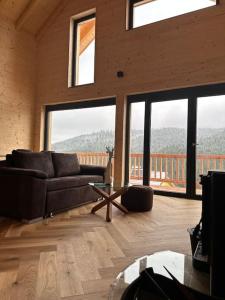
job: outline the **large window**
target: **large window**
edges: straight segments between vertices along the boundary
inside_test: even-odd
[[[130,149],[129,172],[129,179],[131,184],[139,184],[143,178],[143,161],[144,139],[144,129],[145,107],[145,103],[143,102],[139,102],[135,103],[131,103],[130,135]]]
[[[163,20],[197,10],[216,5],[217,1],[215,0],[143,0],[130,0],[130,28],[134,28],[148,24]]]
[[[161,101],[152,103],[151,110],[151,129],[150,133],[151,137],[150,142],[150,147],[151,151],[150,156],[150,185],[156,189],[174,192],[186,192],[186,163],[187,141],[187,109],[188,99],[178,99],[180,100]]]
[[[75,104],[70,104],[51,106],[47,106],[46,111],[46,125],[45,148],[52,151],[67,153],[77,153],[81,164],[102,165],[106,165],[108,160],[108,156],[106,152],[106,146],[114,147],[115,129],[115,99],[108,99],[106,100],[100,100]]]
[[[196,193],[201,195],[202,191],[202,187],[199,183],[199,176],[202,174],[206,174],[210,170],[225,170],[225,97],[223,94],[222,96],[200,97],[197,101],[197,132],[196,155]]]
[[[154,189],[156,193],[193,198],[199,198],[202,192],[200,181],[200,175],[206,174],[210,170],[215,170],[225,171],[225,84],[216,85],[188,88],[171,91],[159,92],[128,96],[127,138],[125,183],[150,185]]]
[[[95,63],[95,25],[96,21],[95,14],[93,14],[86,17],[77,20],[73,20],[74,24],[73,29],[73,39],[72,60],[72,86],[94,83]]]

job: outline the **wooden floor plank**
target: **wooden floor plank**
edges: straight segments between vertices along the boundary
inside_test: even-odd
[[[59,293],[58,276],[57,271],[56,256],[56,252],[48,252],[44,253],[41,253],[39,263],[37,282],[36,295],[36,299],[39,300],[56,300],[60,299]]]
[[[60,290],[60,296],[62,297],[66,297],[83,294],[82,280],[80,274],[78,267],[76,263],[75,257],[72,244],[68,242],[63,242],[65,243],[61,243],[58,245],[57,254],[57,259],[58,275]]]
[[[29,225],[21,224],[17,221],[6,219],[0,220],[0,300],[7,300],[100,300],[107,299],[110,287],[117,274],[133,261],[137,257],[163,250],[171,250],[187,254],[191,253],[190,240],[187,228],[194,225],[199,221],[201,213],[201,202],[197,201],[165,197],[155,195],[153,210],[145,213],[129,213],[125,215],[115,208],[113,208],[111,223],[105,222],[105,208],[101,209],[94,215],[90,214],[92,208],[96,203],[91,204],[57,215],[53,218]]]

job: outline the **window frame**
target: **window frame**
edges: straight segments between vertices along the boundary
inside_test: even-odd
[[[150,158],[149,154],[151,153],[150,145],[151,139],[150,133],[151,113],[151,109],[150,105],[155,102],[159,102],[183,99],[188,99],[188,116],[187,139],[187,156],[189,159],[189,164],[187,164],[186,176],[187,180],[186,185],[186,193],[174,192],[155,190],[155,194],[174,197],[192,199],[201,199],[201,195],[196,194],[196,190],[195,186],[196,182],[196,167],[195,163],[196,149],[193,150],[192,142],[196,143],[197,109],[197,99],[200,97],[216,96],[225,95],[225,83],[213,84],[196,86],[183,88],[173,89],[155,92],[140,93],[129,95],[127,97],[127,106],[125,142],[125,153],[124,168],[125,170],[124,185],[129,184],[129,171],[130,149],[130,135],[131,113],[131,104],[137,102],[145,102],[144,137],[144,147],[143,151],[144,157],[144,163],[147,167],[143,172],[143,184],[149,184],[150,174],[149,170],[150,162]]]
[[[95,82],[95,56],[94,59],[94,81],[89,83],[82,84],[78,84],[76,83],[77,79],[76,72],[77,74],[77,33],[78,25],[81,23],[95,18],[96,21],[96,13],[92,13],[77,19],[73,19],[73,23],[72,28],[73,31],[72,36],[72,56],[71,67],[72,65],[71,74],[71,87],[75,87],[87,85],[96,83]],[[95,37],[96,35],[96,26],[95,28]]]
[[[147,3],[152,1],[150,0],[128,0],[128,30],[130,30],[142,27],[148,25],[149,25],[160,22],[170,19],[178,17],[184,15],[192,13],[203,10],[208,8],[209,9],[214,7],[218,5],[220,0],[216,0],[216,4],[215,5],[211,7],[207,7],[203,8],[190,12],[189,12],[179,15],[167,18],[153,23],[148,23],[134,28],[133,25],[133,19],[134,13],[133,15],[134,9],[134,5],[140,2],[140,3],[143,2],[143,5],[145,1]],[[156,0],[151,0],[154,1],[158,1]]]
[[[98,107],[107,106],[115,106],[116,104],[116,97],[111,97],[109,98],[100,99],[92,100],[85,100],[78,102],[66,103],[51,105],[46,105],[45,107],[44,128],[44,142],[43,140],[44,150],[46,151],[48,150],[49,140],[49,131],[51,126],[50,122],[51,118],[50,117],[50,113],[56,111],[60,111],[76,109],[81,109]]]

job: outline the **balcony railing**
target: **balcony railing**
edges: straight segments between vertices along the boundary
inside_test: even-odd
[[[165,182],[173,184],[176,186],[185,186],[186,182],[186,154],[167,154],[155,153],[150,155],[150,176],[152,182]],[[198,175],[202,174],[206,174],[208,170],[212,169],[221,170],[225,170],[225,155],[208,155],[202,154],[197,156],[196,169],[196,177],[198,183],[199,179]],[[137,153],[131,153],[130,156],[129,165],[130,179],[133,180],[138,181],[143,179],[143,154]],[[81,164],[85,164],[100,165],[104,166],[107,165],[108,156],[105,152],[100,153],[90,152],[79,152],[78,155]],[[113,169],[114,171],[114,163],[112,160]]]

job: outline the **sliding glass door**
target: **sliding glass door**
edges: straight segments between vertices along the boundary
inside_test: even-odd
[[[126,176],[125,183],[150,185],[154,189],[156,193],[165,194],[190,198],[199,198],[201,195],[200,175],[206,174],[210,170],[220,170],[225,171],[225,84],[203,87],[189,88],[163,92],[134,95],[128,97],[127,141],[126,160]]]
[[[187,123],[188,99],[183,99],[181,100],[177,100],[157,102],[153,102],[151,105],[151,110],[150,153],[150,185],[155,189],[173,192],[179,192],[186,193],[186,164],[187,142]]]
[[[207,174],[209,170],[225,170],[225,95],[220,96],[200,97],[197,101],[197,127],[196,162],[196,194],[202,194],[202,187],[199,183],[201,174]]]
[[[130,147],[129,170],[129,180],[131,184],[142,184],[143,178],[143,160],[144,138],[144,130],[145,108],[145,102],[139,102],[135,103],[132,103],[131,108],[131,112],[130,135]]]

